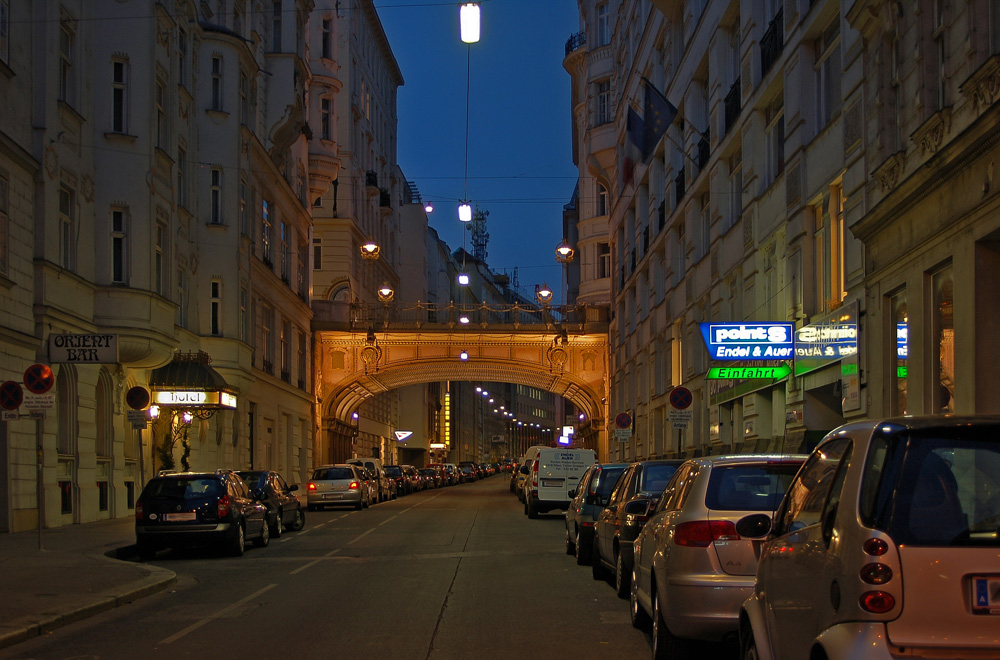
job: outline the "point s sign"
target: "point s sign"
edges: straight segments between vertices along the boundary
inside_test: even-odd
[[[700,328],[711,359],[716,360],[785,360],[794,358],[794,324],[788,323],[735,324],[731,323],[701,323]]]

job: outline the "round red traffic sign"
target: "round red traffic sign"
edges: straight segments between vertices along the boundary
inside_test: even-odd
[[[143,410],[150,404],[150,392],[145,388],[140,386],[136,386],[131,388],[126,392],[125,399],[128,406],[134,410]]]
[[[672,407],[679,410],[683,410],[689,408],[693,401],[693,396],[690,390],[684,387],[676,387],[669,393],[669,401]]]
[[[55,380],[54,373],[48,365],[42,364],[34,364],[27,368],[24,373],[24,385],[27,390],[34,394],[43,394],[49,391],[53,385]]]
[[[7,410],[13,410],[19,407],[23,401],[23,392],[20,384],[15,381],[7,381],[0,385],[0,408]]]
[[[626,412],[623,412],[616,415],[615,419],[615,423],[617,427],[623,429],[630,428],[632,424],[632,419],[630,414]]]

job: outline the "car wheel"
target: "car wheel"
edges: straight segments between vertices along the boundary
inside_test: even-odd
[[[565,550],[567,555],[575,555],[575,543],[572,536],[571,538],[569,529],[565,529]]]
[[[746,638],[747,639],[741,640],[740,658],[743,660],[759,660],[760,655],[756,647],[755,639],[752,630],[748,626]]]
[[[688,656],[686,645],[683,640],[679,639],[671,633],[664,621],[658,593],[653,593],[653,630],[652,634],[653,642],[653,649],[652,656],[653,660],[682,660]]]
[[[285,526],[286,530],[291,531],[299,531],[304,528],[305,520],[304,513],[301,508],[297,508],[292,522]]]
[[[244,554],[245,546],[245,532],[242,522],[236,522],[235,529],[229,545],[229,551],[232,556],[241,556]]]
[[[538,515],[538,510],[534,502],[529,499],[526,499],[526,512],[529,519],[537,519]]]
[[[625,566],[625,561],[621,552],[619,551],[616,558],[615,575],[615,590],[618,597],[625,599],[629,595],[630,581],[630,569]]]
[[[638,581],[637,568],[633,566],[629,590],[630,612],[630,619],[633,626],[638,629],[643,629],[647,627],[650,622],[649,617],[638,600],[638,589],[637,585]]]
[[[585,547],[581,542],[579,530],[577,530],[575,542],[575,556],[577,565],[586,565],[590,559],[590,549]]]
[[[364,501],[360,500],[355,504],[354,508],[359,511],[363,509],[365,505],[364,506]]]
[[[253,541],[254,547],[262,548],[268,546],[270,539],[270,527],[266,520],[265,520],[259,537]]]
[[[605,580],[605,570],[602,563],[600,553],[597,545],[597,541],[595,537],[591,555],[592,576],[594,580]]]
[[[282,524],[281,522],[283,514],[280,508],[276,513],[275,518],[273,522],[270,526],[269,532],[270,536],[276,538],[280,538],[282,531]]]

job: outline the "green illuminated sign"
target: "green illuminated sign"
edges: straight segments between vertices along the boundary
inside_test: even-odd
[[[855,363],[841,363],[841,369],[842,375],[846,376],[851,375],[856,375],[858,372],[858,365]]]
[[[904,366],[897,366],[897,378],[903,379],[907,378],[908,374],[908,367]]]
[[[782,379],[788,376],[791,372],[791,368],[787,365],[769,367],[711,367],[706,378],[711,379],[731,379],[738,380],[761,379]]]

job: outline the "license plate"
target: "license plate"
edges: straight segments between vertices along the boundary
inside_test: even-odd
[[[541,487],[560,487],[564,484],[562,479],[552,480],[547,480],[543,479],[541,482]]]
[[[342,497],[342,493],[333,493],[331,494],[325,494],[324,497],[326,499],[338,499]]]
[[[196,520],[196,512],[182,512],[180,513],[164,513],[162,518],[166,521],[192,521]]]
[[[973,585],[972,596],[972,608],[974,613],[983,614],[1000,615],[1000,577],[974,577],[972,581]]]

